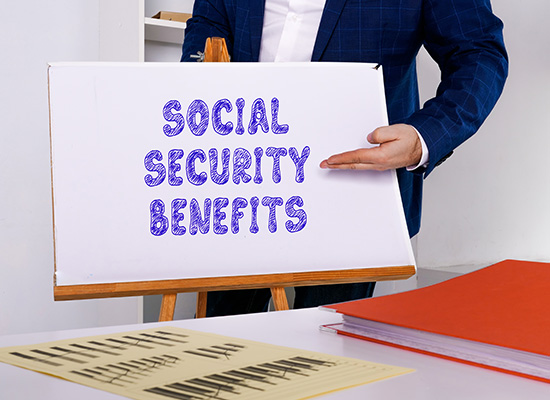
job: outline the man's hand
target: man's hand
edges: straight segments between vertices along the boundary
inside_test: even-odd
[[[422,154],[422,148],[420,140],[416,131],[412,126],[404,124],[397,124],[378,128],[367,136],[368,142],[372,144],[379,144],[380,146],[369,148],[363,148],[334,155],[321,162],[320,168],[339,169],[385,170],[411,166],[416,166],[420,161]]]

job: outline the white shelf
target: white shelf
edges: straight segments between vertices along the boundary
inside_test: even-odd
[[[184,37],[184,32],[186,27],[186,23],[176,21],[164,20],[146,17],[144,18],[145,28],[145,40],[178,44],[182,45]]]
[[[133,61],[178,61],[181,56],[181,47],[183,42],[186,23],[148,17],[162,11],[192,14],[194,0],[99,0],[99,9],[100,13],[99,24],[99,49],[101,61],[120,61],[124,62]]]

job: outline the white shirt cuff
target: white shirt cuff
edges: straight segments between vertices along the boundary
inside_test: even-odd
[[[418,164],[414,166],[410,166],[406,167],[407,172],[408,171],[412,171],[418,168],[423,167],[427,165],[429,160],[429,151],[425,142],[422,136],[418,131],[417,129],[413,127],[415,130],[419,138],[421,143],[422,153],[421,158]]]

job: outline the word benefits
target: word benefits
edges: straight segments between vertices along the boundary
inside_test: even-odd
[[[264,196],[261,200],[256,195],[248,200],[242,197],[237,197],[231,201],[230,231],[234,234],[240,233],[240,221],[245,215],[242,209],[247,209],[250,216],[250,223],[248,231],[253,234],[257,234],[260,229],[258,223],[258,209],[260,204],[268,209],[268,216],[267,225],[269,232],[273,233],[277,232],[277,207],[284,206],[284,211],[289,218],[294,218],[298,221],[286,220],[285,227],[289,233],[293,233],[301,231],[307,223],[307,213],[302,209],[294,207],[303,207],[303,199],[299,196],[293,196],[285,202],[281,197]],[[194,236],[199,232],[206,235],[210,230],[210,220],[212,219],[213,233],[220,235],[228,233],[229,227],[223,223],[227,216],[225,209],[230,205],[230,199],[223,197],[213,199],[209,198],[204,199],[204,207],[202,212],[198,199],[192,198],[189,203],[189,233]],[[164,235],[168,230],[171,222],[171,233],[177,236],[186,234],[186,228],[180,224],[185,220],[184,210],[188,204],[187,199],[178,198],[171,201],[171,220],[165,214],[166,207],[164,202],[159,199],[153,200],[150,206],[151,222],[151,233],[156,236]]]
[[[147,172],[144,176],[144,183],[151,188],[162,185],[192,193],[192,187],[207,186],[207,196],[201,204],[197,198],[177,197],[168,202],[158,198],[151,201],[149,208],[150,222],[150,233],[155,236],[162,236],[168,233],[176,236],[214,233],[218,235],[245,233],[256,234],[265,229],[272,234],[278,231],[278,216],[284,215],[286,232],[295,233],[304,229],[307,223],[307,212],[303,209],[304,203],[302,196],[295,195],[285,199],[272,193],[262,196],[242,197],[237,194],[233,199],[215,194],[216,188],[231,185],[259,185],[259,190],[268,180],[278,185],[282,181],[291,179],[298,185],[305,181],[305,165],[311,152],[309,145],[299,149],[292,147],[257,146],[253,149],[238,147],[232,150],[228,148],[193,149],[189,151],[177,148],[172,149],[165,153],[156,149],[149,151],[144,158],[144,166]],[[203,100],[195,100],[190,103],[185,116],[181,113],[181,103],[176,100],[170,100],[163,107],[162,114],[167,123],[163,127],[164,136],[170,138],[181,134],[187,126],[192,135],[201,137],[206,134],[228,135],[233,132],[237,135],[255,135],[260,128],[265,134],[286,135],[289,131],[289,125],[278,123],[279,101],[276,97],[271,100],[271,125],[268,120],[268,115],[263,98],[252,101],[248,125],[244,120],[245,99],[240,98],[235,102],[236,110],[233,122],[227,120],[234,108],[228,99],[218,100],[211,109]],[[291,171],[288,177],[282,175],[282,171]],[[287,163],[285,168],[281,168],[282,163]]]

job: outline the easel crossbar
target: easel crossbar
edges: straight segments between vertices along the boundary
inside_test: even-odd
[[[94,284],[70,285],[54,286],[54,297],[56,301],[85,299],[89,299],[167,294],[174,294],[186,292],[203,292],[242,289],[269,288],[281,288],[288,287],[375,281],[396,280],[406,279],[414,275],[416,271],[413,265],[402,266],[323,271],[238,276],[149,281]]]

